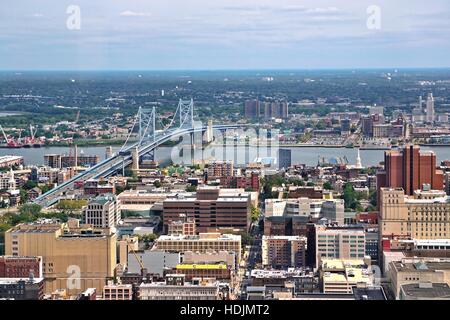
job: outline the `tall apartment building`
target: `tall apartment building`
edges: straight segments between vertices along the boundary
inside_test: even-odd
[[[218,178],[223,177],[230,177],[234,176],[233,163],[233,161],[213,161],[209,163],[207,170],[208,179]]]
[[[245,102],[244,112],[244,116],[247,118],[253,119],[257,119],[259,118],[261,113],[260,110],[260,102],[257,100],[249,100]]]
[[[262,262],[264,266],[269,266],[275,268],[284,268],[291,267],[296,268],[305,267],[306,261],[306,257],[307,241],[306,237],[294,236],[263,236],[262,241]]]
[[[162,235],[155,241],[154,250],[157,250],[171,252],[181,252],[181,253],[189,251],[203,253],[226,251],[236,253],[237,263],[240,263],[241,253],[241,235],[235,235],[215,233],[201,233],[197,236],[176,236]]]
[[[416,190],[423,190],[425,188],[436,190],[443,190],[444,184],[443,171],[437,170],[435,153],[431,151],[421,151],[418,146],[409,145],[400,150],[391,150],[385,152],[385,170],[377,172],[377,190],[383,187],[396,188],[404,188],[406,195],[413,195]]]
[[[264,107],[264,117],[265,119],[278,118],[284,119],[288,118],[288,106],[287,102],[282,101],[284,102],[266,102],[262,103],[263,109]]]
[[[327,259],[363,259],[366,255],[366,245],[364,229],[360,228],[334,227],[331,226],[317,225],[315,233],[316,241],[315,245],[316,263],[316,267],[320,266],[322,260]]]
[[[94,228],[110,228],[114,227],[118,224],[121,219],[121,212],[120,201],[114,195],[110,194],[111,195],[105,195],[99,196],[92,200],[83,208],[82,213],[82,224],[88,224],[93,225]]]
[[[407,196],[402,188],[381,188],[380,193],[380,217],[379,221],[381,237],[400,237],[418,239],[445,239],[450,238],[450,197],[446,195],[444,191],[416,191],[414,196]]]
[[[166,230],[169,223],[180,220],[181,216],[195,220],[196,224],[196,228],[198,232],[205,232],[212,229],[231,228],[244,230],[248,230],[250,226],[251,204],[251,197],[249,193],[235,192],[237,193],[223,192],[218,188],[203,188],[198,190],[195,195],[189,196],[178,195],[174,197],[167,198],[163,203],[163,223]]]
[[[62,224],[52,220],[40,220],[34,223],[18,225],[5,232],[5,249],[6,255],[17,256],[41,256],[43,260],[43,275],[45,279],[45,293],[51,293],[58,289],[66,290],[68,294],[78,294],[89,288],[95,288],[99,291],[103,290],[104,285],[113,277],[116,266],[117,236],[106,229],[85,229],[78,224],[76,220],[71,220],[67,223]]]

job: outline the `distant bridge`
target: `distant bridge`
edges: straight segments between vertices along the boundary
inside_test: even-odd
[[[37,198],[34,203],[44,207],[48,207],[58,202],[68,191],[73,190],[76,182],[108,177],[122,170],[129,165],[133,165],[133,161],[139,161],[139,158],[149,154],[152,155],[157,148],[166,142],[170,140],[187,134],[191,135],[191,143],[194,143],[192,138],[195,133],[206,133],[209,140],[212,140],[213,130],[223,131],[243,127],[239,125],[218,125],[196,126],[194,120],[194,104],[192,99],[189,101],[180,100],[178,107],[170,123],[162,130],[156,131],[156,124],[157,116],[155,107],[149,109],[139,108],[135,121],[126,141],[118,153],[81,173]],[[138,125],[138,142],[128,146],[128,141],[133,132],[136,125]]]

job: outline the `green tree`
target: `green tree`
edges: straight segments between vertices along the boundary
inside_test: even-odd
[[[196,192],[197,188],[197,186],[193,185],[188,185],[185,190],[188,192]]]
[[[326,190],[333,190],[333,188],[332,184],[328,181],[323,184],[323,188]]]
[[[360,203],[358,200],[358,195],[355,191],[353,186],[349,183],[346,183],[344,187],[343,197],[345,204],[345,208],[355,210],[362,211],[362,208]]]
[[[252,222],[254,222],[258,221],[259,218],[261,213],[259,208],[258,208],[254,206],[252,206],[251,211],[251,218]]]

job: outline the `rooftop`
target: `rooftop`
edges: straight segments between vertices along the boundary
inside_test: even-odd
[[[406,297],[406,298],[425,299],[441,299],[450,300],[450,288],[448,284],[444,283],[416,283],[412,284],[406,284],[401,286],[401,289]]]

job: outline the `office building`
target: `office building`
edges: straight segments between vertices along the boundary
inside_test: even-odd
[[[324,259],[349,259],[353,260],[358,259],[363,259],[366,255],[366,245],[364,229],[360,228],[342,227],[316,225],[316,229],[315,233],[316,239],[315,247],[316,259],[316,267],[319,267],[321,263]]]
[[[162,235],[155,241],[154,250],[158,250],[172,252],[185,252],[189,251],[202,253],[226,251],[229,252],[235,252],[238,264],[240,262],[241,254],[241,236],[237,235],[214,233],[201,233],[197,236],[176,236]]]
[[[60,223],[54,220],[38,220],[37,222],[26,224],[20,224],[5,232],[5,249],[6,255],[15,256],[41,256],[43,260],[43,275],[45,279],[45,292],[50,293],[58,289],[65,289],[70,294],[76,295],[88,288],[95,288],[101,292],[107,280],[113,277],[116,266],[117,236],[108,229],[86,229],[78,224],[76,220],[71,220],[67,223]],[[74,281],[73,274],[79,274]]]
[[[380,193],[380,217],[379,221],[380,227],[381,237],[397,237],[427,240],[446,239],[450,238],[450,197],[446,195],[444,191],[421,191],[417,190],[413,196],[407,196],[402,188],[381,188]]]
[[[120,203],[114,195],[111,194],[99,196],[92,200],[83,208],[82,213],[82,223],[91,225],[95,228],[111,228],[117,226],[117,225],[121,219],[121,212]]]
[[[443,171],[437,170],[436,161],[436,156],[434,152],[430,151],[421,151],[418,146],[409,145],[400,150],[391,150],[385,152],[385,170],[377,172],[377,186],[378,192],[382,187],[397,188],[404,188],[406,195],[413,195],[416,190],[423,189],[443,190],[444,184]]]
[[[165,230],[172,221],[179,221],[181,217],[195,220],[197,232],[205,232],[214,228],[217,229],[231,228],[243,230],[248,230],[250,226],[251,204],[251,197],[249,193],[243,192],[227,192],[223,191],[218,188],[205,188],[198,189],[197,194],[186,197],[182,195],[168,198],[163,202],[163,222]]]
[[[296,268],[305,267],[306,261],[307,240],[305,237],[295,236],[263,236],[262,241],[262,262],[264,266],[269,266],[275,268],[283,268],[292,267]]]

